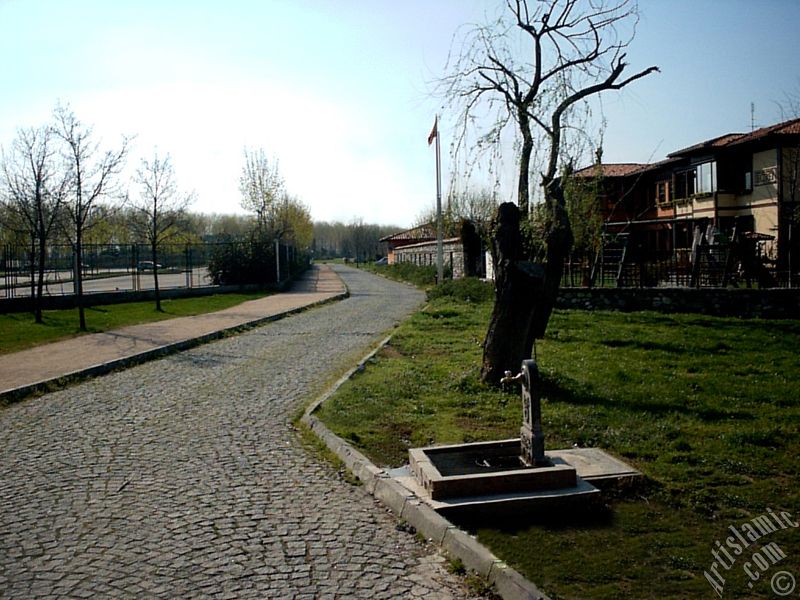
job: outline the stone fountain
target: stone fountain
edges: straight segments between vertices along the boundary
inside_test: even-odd
[[[522,391],[523,421],[519,438],[496,441],[409,449],[409,468],[393,473],[401,484],[446,516],[466,516],[476,513],[484,515],[488,512],[508,515],[548,506],[562,506],[576,503],[586,504],[598,498],[602,489],[637,479],[642,475],[625,463],[596,448],[573,448],[546,452],[542,426],[539,374],[535,360],[524,360],[519,375],[507,371],[502,383],[520,383]]]

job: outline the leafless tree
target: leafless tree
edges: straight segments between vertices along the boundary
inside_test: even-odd
[[[487,188],[480,188],[472,189],[468,188],[460,191],[451,191],[448,195],[446,205],[443,211],[443,224],[445,235],[449,237],[458,235],[462,221],[467,220],[472,222],[480,228],[488,226],[497,210],[498,202],[492,191]],[[433,207],[422,212],[415,218],[414,227],[428,225],[436,222],[436,212]]]
[[[86,324],[83,297],[83,246],[85,233],[95,222],[95,212],[101,201],[115,198],[119,191],[117,178],[123,168],[128,150],[129,140],[123,137],[119,149],[102,151],[98,142],[94,141],[92,130],[79,121],[69,107],[60,105],[55,109],[55,131],[64,143],[64,157],[73,181],[71,196],[65,205],[69,218],[69,226],[66,233],[74,249],[75,261],[74,286],[79,312],[79,325],[81,330],[86,331]]]
[[[276,216],[279,210],[281,201],[284,195],[284,182],[279,172],[277,160],[270,161],[263,149],[253,150],[246,149],[244,153],[245,161],[240,178],[241,206],[256,216],[256,223],[260,233],[276,237],[275,227]]]
[[[158,273],[159,246],[168,241],[179,232],[179,226],[186,216],[187,209],[194,199],[193,194],[181,194],[178,190],[174,176],[174,170],[169,153],[163,159],[155,152],[152,160],[142,159],[135,176],[135,182],[139,188],[138,199],[131,200],[131,207],[134,212],[133,224],[138,236],[146,240],[149,246],[153,270],[156,310],[162,312]]]
[[[6,208],[5,214],[24,228],[24,233],[30,244],[31,257],[31,283],[36,323],[42,323],[42,304],[47,254],[47,244],[59,217],[70,186],[70,175],[60,166],[52,128],[46,127],[20,129],[9,153],[2,156],[2,179]]]
[[[508,125],[513,125],[519,141],[517,205],[502,205],[498,211],[494,245],[496,288],[496,302],[484,345],[482,379],[496,384],[506,369],[517,369],[523,359],[531,356],[534,339],[544,334],[560,283],[561,272],[573,238],[558,175],[563,151],[568,147],[571,119],[589,98],[607,90],[617,90],[658,70],[655,66],[627,75],[626,50],[632,40],[638,15],[635,0],[509,0],[498,22],[470,29],[438,87],[458,116],[463,133],[476,124],[487,123],[487,132],[479,142],[494,143]],[[537,168],[545,206],[545,265],[529,265],[520,228],[527,223],[531,194],[530,177]],[[539,149],[541,164],[533,165],[532,158]]]

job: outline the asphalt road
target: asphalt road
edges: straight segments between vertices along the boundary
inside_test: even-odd
[[[154,278],[152,272],[144,271],[115,276],[83,279],[84,292],[88,294],[102,292],[143,290],[154,289]],[[65,281],[70,275],[62,273],[57,280],[51,274],[51,279],[46,282],[46,295],[66,295],[73,294],[73,281]],[[187,287],[187,273],[159,273],[159,288],[164,289]],[[7,297],[25,297],[30,295],[29,278],[19,277],[13,292],[5,287],[0,286],[0,299]],[[192,287],[196,287],[210,285],[207,269],[203,267],[194,269],[190,274]]]

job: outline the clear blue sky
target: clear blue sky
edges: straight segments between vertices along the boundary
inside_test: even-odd
[[[406,226],[435,203],[434,161],[426,140],[440,103],[429,95],[429,81],[442,72],[453,33],[463,23],[480,21],[497,3],[473,0],[234,0],[216,1],[0,0],[0,145],[8,149],[18,127],[45,124],[58,100],[69,104],[81,120],[93,126],[106,145],[114,145],[122,134],[136,134],[131,163],[157,149],[172,154],[180,186],[197,192],[196,211],[221,213],[240,212],[237,185],[244,146],[261,147],[279,160],[288,188],[310,207],[314,219],[364,220]],[[758,126],[776,122],[781,117],[777,105],[787,91],[800,93],[800,54],[797,50],[800,0],[640,0],[641,22],[629,55],[632,70],[658,64],[663,72],[603,98],[606,119],[605,162],[646,162],[693,143],[732,131],[749,131],[751,101]],[[443,150],[450,131],[444,129]]]

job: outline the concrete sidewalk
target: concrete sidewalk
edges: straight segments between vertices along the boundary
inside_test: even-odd
[[[0,355],[0,400],[12,400],[42,390],[64,378],[93,376],[149,360],[219,338],[229,332],[255,326],[322,303],[346,297],[348,291],[339,276],[327,265],[315,265],[294,283],[290,291],[247,302],[218,312],[131,326],[108,332],[85,335],[11,354]]]

